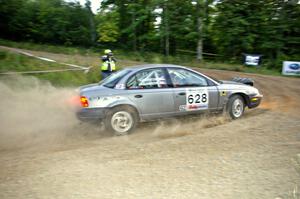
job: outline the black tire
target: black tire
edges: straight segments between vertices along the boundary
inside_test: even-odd
[[[136,111],[133,108],[125,106],[119,106],[121,107],[116,107],[109,111],[108,111],[104,120],[104,124],[107,131],[114,133],[114,135],[120,136],[122,135],[126,135],[134,131],[134,130],[137,126],[138,122],[138,115]],[[118,118],[120,118],[120,122],[119,120]],[[122,124],[123,122],[123,126],[122,128]]]
[[[227,106],[227,112],[230,117],[230,118],[234,119],[238,119],[238,118],[242,117],[243,114],[245,109],[245,103],[243,97],[239,95],[233,95],[229,100]]]

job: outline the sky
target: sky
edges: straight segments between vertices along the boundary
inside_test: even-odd
[[[100,7],[101,1],[102,0],[90,0],[92,5],[91,4],[93,13],[97,14],[95,13],[97,13],[97,9]],[[81,5],[85,5],[86,0],[65,0],[71,2],[73,1],[74,2],[80,2]]]

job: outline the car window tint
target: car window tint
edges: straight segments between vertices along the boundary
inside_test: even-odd
[[[147,70],[140,71],[128,79],[126,86],[129,89],[143,89],[162,88],[167,87],[167,85],[165,75],[163,70],[161,69],[145,69]]]
[[[131,72],[131,70],[125,69],[123,70],[122,70],[112,74],[99,83],[101,85],[106,86],[104,87],[114,88],[116,85],[120,80],[121,79],[130,72]]]
[[[207,86],[208,84],[206,78],[202,76],[192,72],[185,69],[177,68],[172,68],[168,69],[169,74],[174,87],[198,87]]]

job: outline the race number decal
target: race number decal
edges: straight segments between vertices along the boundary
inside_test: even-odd
[[[207,89],[203,88],[189,88],[191,89],[186,89],[186,110],[195,110],[208,109],[209,96],[208,93]]]

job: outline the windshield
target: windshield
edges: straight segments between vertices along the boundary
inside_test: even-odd
[[[219,83],[222,84],[223,82],[209,75],[205,74],[206,76]]]
[[[131,70],[125,69],[123,70],[122,70],[112,74],[103,80],[99,82],[99,85],[102,85],[106,87],[112,88],[116,87],[115,86],[120,80],[121,79],[130,72],[131,72]]]

